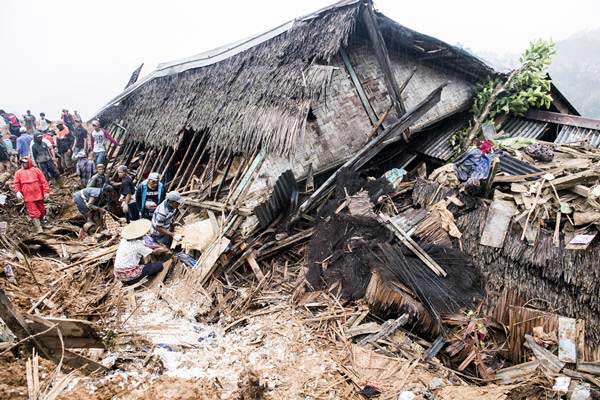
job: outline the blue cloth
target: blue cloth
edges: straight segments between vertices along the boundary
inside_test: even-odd
[[[18,154],[20,157],[24,157],[29,156],[30,150],[30,146],[33,139],[32,135],[28,133],[24,133],[17,138],[16,143],[17,150]]]
[[[191,268],[194,268],[197,262],[197,260],[192,257],[188,254],[183,252],[179,252],[174,255],[187,266]]]
[[[13,151],[14,150],[12,141],[9,139],[4,139],[4,142],[5,146],[9,152]]]
[[[454,169],[457,176],[461,182],[465,182],[469,180],[477,180],[486,179],[490,172],[491,162],[494,157],[494,153],[488,154],[484,154],[477,148],[467,152],[458,160],[454,164]]]

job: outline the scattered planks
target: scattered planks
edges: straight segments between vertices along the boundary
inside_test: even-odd
[[[47,319],[32,315],[22,314],[14,309],[4,291],[0,290],[0,317],[18,339],[18,344],[22,343],[29,352],[35,349],[46,358],[57,364],[64,363],[68,370],[79,369],[89,374],[100,371],[107,371],[106,367],[78,354],[72,352],[64,348],[104,348],[103,344],[89,322],[85,321],[66,319]]]

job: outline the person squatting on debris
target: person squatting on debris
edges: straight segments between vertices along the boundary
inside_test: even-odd
[[[53,152],[46,142],[43,141],[43,136],[41,132],[37,132],[34,136],[34,139],[31,148],[31,156],[35,165],[39,167],[44,173],[47,179],[55,178],[60,185],[60,175],[57,170],[53,158]]]
[[[18,119],[15,114],[11,113],[8,113],[3,110],[0,110],[0,117],[2,117],[7,125],[8,125],[10,133],[14,136],[19,137],[21,133],[21,125]]]
[[[153,262],[145,264],[141,263],[143,258],[153,254],[168,252],[168,249],[164,246],[159,246],[153,249],[146,245],[143,238],[151,230],[151,222],[145,219],[141,219],[130,223],[122,229],[121,235],[122,237],[117,250],[114,263],[114,276],[126,285],[131,285],[136,283],[148,276],[152,276],[160,273],[163,269],[163,262]]]
[[[91,178],[96,172],[96,167],[93,161],[86,157],[85,151],[81,150],[75,156],[77,161],[76,166],[76,173],[80,179],[82,187],[86,187]]]
[[[84,188],[78,191],[73,194],[73,199],[80,213],[87,218],[87,222],[93,222],[94,218],[92,211],[96,211],[103,212],[102,206],[106,204],[107,197],[111,195],[114,190],[111,185],[105,185],[103,188],[89,187]]]
[[[159,173],[153,172],[148,175],[148,178],[139,184],[136,190],[135,196],[137,205],[141,215],[141,218],[151,219],[156,208],[164,199],[165,189],[163,184],[159,182],[160,178]]]
[[[121,207],[128,223],[139,219],[139,211],[135,197],[135,189],[132,178],[128,175],[128,168],[124,165],[120,165],[117,170],[118,175],[121,180],[119,190],[120,195],[119,200],[121,203]]]
[[[115,146],[119,146],[119,144],[111,135],[107,130],[100,127],[100,123],[97,119],[92,122],[92,130],[90,136],[90,150],[92,151],[96,165],[101,164],[105,164],[107,160],[106,159],[107,142],[112,142]]]
[[[68,127],[64,126],[62,122],[58,122],[56,125],[57,130],[56,134],[57,138],[56,142],[57,150],[60,160],[61,167],[65,170],[71,167],[71,148],[74,142],[72,133]]]
[[[96,167],[96,172],[91,178],[87,184],[86,186],[89,187],[95,187],[100,188],[104,186],[104,185],[108,183],[108,180],[105,174],[105,165],[103,164],[98,164]]]
[[[21,168],[16,171],[13,182],[13,189],[19,199],[23,200],[29,215],[38,234],[42,232],[41,220],[45,218],[46,213],[44,201],[49,198],[49,185],[41,170],[33,166],[29,158],[25,157],[21,159]]]
[[[182,200],[181,195],[176,191],[171,191],[166,196],[166,200],[159,204],[159,205],[154,212],[152,220],[151,238],[161,245],[171,246],[172,240],[181,241],[182,236],[173,232],[174,228],[173,222],[179,211],[178,209]]]

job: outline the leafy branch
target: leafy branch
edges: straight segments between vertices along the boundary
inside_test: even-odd
[[[529,46],[520,57],[521,66],[517,69],[512,71],[507,77],[495,77],[476,87],[472,109],[473,120],[469,127],[456,133],[451,142],[455,150],[464,148],[473,142],[481,130],[481,125],[489,121],[494,121],[496,117],[508,114],[522,116],[531,108],[550,108],[552,98],[550,94],[551,82],[546,76],[546,69],[551,64],[552,58],[556,51],[552,41],[538,39],[531,42]]]

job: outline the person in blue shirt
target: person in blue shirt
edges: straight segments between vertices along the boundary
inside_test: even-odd
[[[139,184],[136,190],[135,199],[142,218],[151,220],[154,212],[158,205],[163,202],[165,195],[165,189],[163,184],[159,182],[160,178],[159,174],[155,172],[149,174],[148,178]]]
[[[29,156],[30,150],[30,146],[33,139],[33,135],[26,131],[25,128],[21,128],[21,135],[17,138],[16,143],[16,148],[19,159]]]

